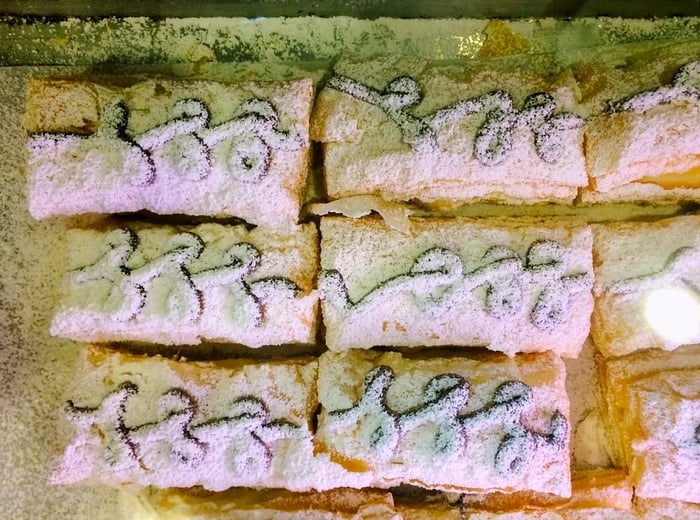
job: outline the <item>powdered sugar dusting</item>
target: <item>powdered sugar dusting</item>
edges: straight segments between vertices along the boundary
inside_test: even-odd
[[[439,200],[456,202],[502,199],[531,203],[541,200],[572,202],[578,186],[586,185],[582,143],[582,119],[577,116],[573,82],[564,78],[556,81],[536,73],[527,66],[508,68],[501,63],[487,68],[472,65],[434,62],[413,56],[381,57],[370,60],[346,56],[336,63],[327,87],[318,96],[311,130],[313,138],[325,144],[325,173],[329,197],[333,199],[364,194],[379,194],[388,200],[432,202]]]
[[[700,62],[695,61],[683,65],[674,77],[670,85],[661,86],[655,89],[633,95],[621,100],[609,101],[606,111],[612,113],[628,111],[643,112],[661,104],[685,100],[700,102]]]
[[[135,340],[173,344],[196,344],[203,340],[232,342],[254,347],[292,343],[309,344],[315,341],[317,294],[310,284],[316,273],[316,230],[312,224],[301,226],[291,236],[258,230],[249,232],[243,226],[231,227],[212,224],[189,228],[147,227],[118,229],[102,233],[89,230],[70,230],[67,235],[70,258],[65,278],[65,292],[51,326],[52,334],[85,341],[118,341]]]
[[[508,353],[554,350],[565,356],[575,356],[587,334],[592,302],[592,261],[590,251],[592,238],[586,226],[555,230],[534,222],[528,227],[524,222],[454,220],[429,221],[411,220],[413,236],[407,237],[386,227],[377,220],[348,221],[325,217],[321,222],[322,249],[320,286],[327,344],[331,350],[389,345],[411,346],[440,345],[485,346],[490,349]]]
[[[497,488],[538,490],[566,496],[570,494],[569,484],[560,472],[568,472],[568,406],[563,387],[563,366],[555,357],[547,356],[513,360],[502,358],[479,362],[457,358],[405,359],[399,354],[353,351],[345,353],[327,353],[321,356],[319,374],[319,398],[323,406],[316,441],[322,451],[327,450],[349,464],[365,465],[382,480],[395,483],[420,482],[422,486],[476,491]],[[363,373],[364,385],[359,384]]]
[[[201,485],[208,489],[221,490],[234,486],[288,487],[294,491],[342,485],[342,481],[316,482],[317,475],[299,471],[290,477],[290,462],[285,452],[306,458],[308,464],[317,465],[305,446],[310,435],[309,428],[315,408],[314,391],[317,362],[310,360],[271,364],[245,364],[241,361],[232,370],[214,365],[182,365],[159,358],[133,358],[92,348],[86,355],[84,373],[70,394],[79,396],[69,401],[65,409],[66,417],[76,431],[53,478],[56,483],[99,481],[113,484],[130,482],[161,487],[187,487]],[[86,395],[105,396],[98,403],[85,405]]]
[[[27,128],[32,131],[41,130],[29,139],[29,160],[30,210],[35,217],[148,210],[164,214],[181,214],[240,217],[252,223],[291,229],[299,219],[301,194],[307,178],[308,121],[312,100],[312,82],[304,79],[285,83],[225,85],[221,83],[150,81],[119,89],[87,84],[88,91],[97,93],[98,102],[103,105],[102,116],[96,121],[77,104],[56,103],[56,91],[69,95],[80,88],[74,84],[35,81],[27,103]],[[75,111],[82,115],[86,124],[98,125],[93,135],[63,134],[67,129],[50,123],[55,119],[44,115]],[[276,212],[267,211],[259,204],[263,199],[275,206]],[[43,125],[39,117],[50,122]]]
[[[564,137],[562,133],[580,128],[584,120],[572,113],[553,114],[558,108],[551,95],[540,93],[531,94],[527,97],[521,110],[514,109],[511,95],[507,92],[498,90],[473,98],[461,100],[451,106],[443,107],[431,114],[418,118],[406,110],[422,102],[421,87],[415,79],[409,76],[399,76],[390,81],[382,91],[377,91],[349,77],[334,73],[325,86],[338,90],[366,103],[379,107],[400,127],[404,142],[411,144],[419,153],[435,152],[438,147],[436,132],[444,125],[474,115],[485,116],[483,124],[478,128],[474,144],[474,155],[479,162],[489,166],[503,162],[513,147],[513,131],[519,127],[526,127],[533,132],[534,145],[539,158],[546,162],[556,162],[563,153]]]

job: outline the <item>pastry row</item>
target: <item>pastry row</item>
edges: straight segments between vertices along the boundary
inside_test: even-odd
[[[153,79],[124,86],[109,86],[90,82],[36,79],[29,82],[25,126],[30,135],[28,145],[29,208],[34,217],[147,210],[157,213],[239,217],[251,223],[279,227],[297,223],[308,176],[310,142],[322,142],[324,182],[330,199],[370,194],[394,201],[419,201],[439,210],[481,200],[523,204],[546,202],[589,204],[602,201],[699,200],[700,153],[700,62],[673,54],[622,67],[584,65],[550,76],[496,61],[456,65],[433,63],[417,57],[389,57],[358,61],[348,58],[339,60],[315,100],[312,79],[239,84]]]
[[[501,492],[504,496],[491,502],[515,502],[520,493],[530,505],[549,496],[569,498],[572,494],[569,460],[569,402],[565,389],[565,367],[559,358],[551,354],[522,355],[512,359],[497,353],[475,357],[406,356],[395,352],[354,351],[341,353],[326,352],[318,358],[257,361],[190,362],[120,353],[93,346],[86,349],[64,412],[69,425],[69,443],[52,478],[55,483],[100,482],[115,485],[133,483],[161,488],[198,486],[216,491],[232,487],[283,488],[299,492],[345,488],[386,488],[405,484],[462,493]],[[603,395],[609,406],[604,416],[618,466],[624,469],[638,497],[700,503],[700,346],[690,346],[671,354],[639,353],[602,363]]]
[[[671,349],[700,341],[700,216],[684,216],[651,222],[632,222],[589,225],[573,219],[411,219],[409,234],[392,229],[379,219],[321,218],[320,234],[314,224],[304,224],[291,234],[237,225],[205,224],[193,227],[159,226],[133,223],[128,227],[68,230],[66,241],[68,250],[62,296],[50,330],[55,335],[89,342],[134,341],[188,345],[203,341],[233,343],[252,346],[325,343],[333,352],[382,346],[405,347],[476,346],[507,353],[551,351],[565,357],[576,357],[589,333],[604,356],[617,356],[652,348]],[[319,338],[319,299],[324,323],[324,338]]]
[[[241,520],[253,518],[257,520],[536,520],[653,520],[677,518],[694,518],[700,514],[700,505],[661,499],[649,499],[633,498],[633,487],[623,472],[612,470],[581,471],[572,478],[572,497],[566,500],[559,497],[517,493],[509,495],[498,493],[452,496],[431,494],[421,497],[421,502],[400,492],[342,489],[317,493],[292,493],[282,490],[253,491],[237,489],[220,493],[186,490],[146,490],[139,493],[121,492],[120,501],[125,517],[136,520],[181,520],[195,518],[202,520]]]

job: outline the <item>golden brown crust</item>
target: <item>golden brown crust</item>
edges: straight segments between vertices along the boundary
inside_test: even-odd
[[[202,520],[244,520],[254,515],[256,519],[285,519],[362,520],[393,520],[397,518],[392,495],[386,491],[372,490],[339,489],[322,492],[296,493],[278,489],[258,490],[235,488],[222,492],[215,493],[199,489],[175,490],[145,490],[135,494],[124,491],[121,497],[122,504],[130,509],[129,513],[137,520],[139,511],[152,509],[161,520],[183,520],[195,517]]]
[[[671,353],[651,351],[600,361],[603,410],[607,436],[614,464],[628,469],[638,496],[649,498],[669,498],[691,502],[700,502],[697,479],[700,456],[696,437],[700,414],[700,345],[681,348]]]

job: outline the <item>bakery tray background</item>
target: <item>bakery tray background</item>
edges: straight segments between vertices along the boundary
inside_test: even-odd
[[[202,14],[256,14],[257,18],[168,19],[132,18],[89,19],[7,16],[0,18],[0,132],[1,213],[0,228],[0,402],[0,519],[115,519],[118,493],[102,487],[52,487],[46,482],[54,459],[61,452],[60,433],[55,430],[64,392],[82,345],[48,336],[49,321],[55,302],[61,261],[51,253],[59,249],[67,224],[64,220],[32,221],[26,209],[24,168],[26,135],[21,125],[26,79],[34,74],[43,76],[125,72],[156,72],[181,76],[216,77],[234,76],[249,65],[242,62],[280,62],[277,72],[304,69],[321,79],[335,56],[343,52],[369,56],[401,52],[448,60],[475,58],[485,40],[486,19],[404,19],[376,18],[378,11],[395,16],[509,16],[620,14],[632,16],[690,14],[700,10],[699,2],[625,3],[615,7],[603,2],[565,2],[561,9],[546,2],[474,2],[468,10],[446,1],[432,3],[428,14],[422,2],[358,2],[358,8],[339,3],[269,2],[260,5],[249,2],[228,3],[207,1],[196,8]],[[674,18],[647,20],[577,18],[566,22],[550,18],[502,22],[508,29],[527,40],[531,59],[553,54],[560,63],[571,63],[583,57],[609,59],[656,45],[699,40],[700,18]],[[87,1],[52,3],[9,1],[0,6],[4,13],[30,15],[105,14]],[[629,205],[587,210],[587,219],[630,218],[648,214],[669,215],[689,209],[674,205],[659,208]],[[588,345],[580,359],[567,362],[571,384],[583,389],[593,375],[592,353]],[[572,405],[572,424],[595,407],[595,394],[578,394]],[[595,462],[596,449],[583,434],[571,444],[579,461]],[[298,14],[347,14],[370,18],[266,18],[259,16]],[[183,13],[185,0],[170,2],[168,12],[143,11],[131,14],[163,16]],[[468,213],[490,215],[514,210],[496,206],[473,206]],[[127,10],[110,1],[105,8]],[[52,11],[59,3],[63,12]]]
[[[652,0],[642,1],[597,0],[529,0],[474,0],[458,2],[447,0],[368,0],[349,2],[322,0],[307,1],[303,0],[207,0],[197,2],[197,15],[202,16],[325,16],[430,18],[556,17],[617,16],[634,17],[692,16],[700,14],[700,5],[697,1],[675,0],[660,2]],[[119,16],[180,17],[192,15],[192,3],[188,0],[170,0],[166,2],[122,2],[113,0],[95,3],[88,0],[65,0],[57,3],[39,0],[4,0],[5,12],[19,15],[102,16],[110,15]]]

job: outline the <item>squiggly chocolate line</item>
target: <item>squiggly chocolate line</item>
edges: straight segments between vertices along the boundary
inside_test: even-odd
[[[394,452],[405,435],[424,424],[437,424],[438,428],[432,443],[433,455],[452,456],[461,453],[471,434],[484,428],[499,426],[505,431],[495,455],[494,466],[503,474],[520,474],[536,451],[547,445],[557,449],[564,449],[568,429],[568,421],[559,411],[555,411],[551,419],[549,432],[542,433],[529,430],[520,422],[523,411],[532,403],[532,389],[522,381],[509,381],[501,384],[495,391],[491,403],[480,409],[465,415],[458,414],[468,403],[470,396],[470,384],[462,377],[455,374],[442,374],[430,379],[423,391],[423,404],[404,412],[395,412],[387,403],[387,394],[396,377],[390,367],[382,365],[371,370],[365,378],[363,394],[355,405],[348,409],[329,411],[329,423],[335,428],[341,428],[369,417],[374,421],[368,437],[369,448],[387,458]]]
[[[144,307],[148,293],[146,286],[156,278],[166,276],[173,281],[173,288],[168,298],[168,305],[184,322],[195,322],[202,314],[202,295],[192,282],[191,275],[186,265],[199,257],[202,253],[205,247],[204,241],[196,234],[189,232],[183,232],[171,237],[165,247],[165,252],[145,265],[133,270],[129,276],[130,281],[143,289],[144,301],[140,308]],[[176,308],[184,305],[184,310]]]
[[[291,131],[279,130],[279,116],[275,107],[268,101],[260,99],[248,100],[240,106],[240,115],[215,127],[210,127],[210,111],[204,102],[194,99],[181,99],[174,104],[172,119],[149,130],[138,136],[131,137],[126,134],[128,109],[121,103],[107,105],[104,109],[97,132],[92,136],[58,133],[37,133],[30,137],[29,147],[38,153],[47,139],[56,145],[83,144],[92,142],[119,143],[125,156],[139,173],[131,181],[136,185],[148,185],[156,180],[158,162],[153,159],[158,153],[188,180],[198,181],[208,176],[212,167],[212,147],[229,140],[230,148],[226,156],[226,169],[239,181],[253,183],[261,181],[269,172],[273,149],[291,151],[300,149],[303,145],[300,135]]]
[[[295,297],[301,295],[301,289],[293,282],[287,279],[279,277],[269,277],[250,282],[246,282],[245,278],[252,274],[259,266],[261,256],[258,250],[250,244],[242,242],[232,246],[224,256],[224,264],[219,266],[196,273],[193,278],[194,284],[201,290],[215,286],[239,286],[248,301],[241,305],[253,308],[253,316],[254,326],[261,326],[265,318],[263,300],[273,292],[277,291]]]
[[[201,256],[206,246],[200,236],[190,232],[183,232],[173,236],[165,246],[165,252],[145,265],[133,270],[126,265],[138,245],[138,235],[130,229],[118,229],[106,236],[109,250],[94,264],[74,270],[71,277],[74,283],[84,284],[100,280],[110,281],[111,287],[107,299],[121,297],[122,303],[114,313],[115,321],[128,321],[136,317],[144,309],[148,296],[147,285],[158,277],[167,276],[172,280],[174,287],[167,300],[172,311],[183,321],[193,322],[200,318],[204,307],[203,292],[217,286],[242,289],[243,301],[238,302],[242,308],[250,309],[255,327],[261,326],[264,321],[264,302],[275,291],[295,298],[301,294],[301,289],[293,282],[285,278],[269,277],[249,282],[244,280],[258,268],[261,254],[252,244],[241,242],[232,246],[223,257],[223,265],[192,274],[187,265]]]
[[[182,389],[173,388],[165,392],[159,400],[159,418],[155,421],[131,427],[125,426],[126,401],[139,394],[138,386],[130,382],[124,382],[95,408],[79,408],[69,400],[65,412],[81,435],[86,436],[96,427],[106,435],[102,442],[107,445],[113,440],[125,447],[132,465],[138,464],[142,470],[155,469],[165,446],[169,461],[193,468],[201,464],[205,457],[212,457],[224,463],[227,453],[234,450],[234,458],[227,466],[239,472],[252,468],[251,455],[254,461],[256,471],[263,472],[269,470],[273,453],[271,444],[278,439],[297,437],[302,434],[299,427],[287,421],[270,419],[268,408],[261,399],[249,396],[239,398],[232,402],[228,416],[211,419],[198,424],[193,424],[197,406],[195,398]],[[118,434],[116,439],[109,439],[108,434],[110,426]]]
[[[668,258],[663,268],[650,274],[633,277],[611,283],[604,287],[604,292],[611,294],[628,294],[645,291],[676,285],[680,282],[685,284],[700,294],[700,290],[687,276],[692,273],[700,273],[700,250],[692,247],[681,247],[674,251]]]
[[[513,148],[513,136],[515,129],[523,127],[533,131],[535,151],[544,162],[554,163],[563,155],[564,133],[582,127],[584,119],[572,113],[555,113],[557,106],[551,95],[544,93],[535,93],[527,97],[521,110],[514,109],[512,97],[506,91],[498,90],[479,96],[463,100],[422,117],[411,114],[408,110],[418,104],[424,98],[417,80],[407,76],[400,76],[389,82],[383,90],[379,91],[341,74],[335,73],[328,80],[327,86],[382,109],[401,130],[404,141],[420,152],[430,152],[438,148],[436,131],[442,126],[475,114],[484,114],[485,120],[478,130],[474,142],[474,155],[479,162],[487,166],[502,163]]]
[[[93,264],[79,268],[71,272],[71,279],[74,283],[81,284],[104,280],[110,282],[111,286],[105,302],[115,299],[120,299],[124,302],[114,314],[114,319],[121,322],[128,321],[141,310],[145,302],[145,293],[143,288],[131,282],[130,277],[131,271],[126,265],[131,256],[138,246],[138,234],[127,228],[111,231],[105,239],[110,250]]]
[[[216,451],[221,459],[227,459],[229,467],[238,473],[246,472],[260,474],[270,470],[273,454],[270,446],[272,442],[281,439],[299,437],[299,427],[286,421],[271,420],[269,410],[263,401],[256,397],[248,396],[237,399],[231,404],[229,416],[209,420],[193,427],[193,434],[207,444],[211,450]]]
[[[136,447],[129,437],[129,430],[124,422],[124,417],[127,401],[138,392],[138,387],[130,382],[124,382],[116,389],[105,397],[98,407],[77,407],[72,400],[67,401],[65,409],[66,415],[81,435],[87,436],[93,425],[110,426],[116,431],[117,443],[126,451],[127,457],[135,460],[137,456]],[[108,449],[111,453],[106,453],[106,458],[115,466],[123,464],[123,452],[112,453],[112,447],[108,445]]]
[[[428,308],[437,311],[448,309],[467,297],[470,292],[481,286],[487,287],[484,304],[488,313],[497,318],[506,318],[517,313],[524,304],[522,285],[542,287],[530,312],[530,320],[538,328],[549,331],[563,323],[568,315],[575,295],[592,287],[592,275],[588,273],[564,274],[564,257],[567,251],[559,244],[549,240],[541,240],[532,243],[523,262],[515,251],[505,246],[492,246],[484,256],[485,265],[465,274],[464,267],[458,255],[444,248],[432,248],[418,256],[407,273],[387,279],[354,303],[350,298],[342,274],[336,270],[326,270],[321,273],[319,284],[322,298],[331,305],[346,312],[361,311],[374,304],[398,294],[411,293]]]
[[[380,422],[369,435],[369,446],[379,452],[392,453],[398,444],[399,432],[399,414],[392,411],[387,403],[387,392],[393,381],[394,377],[393,370],[386,366],[378,366],[369,372],[365,377],[363,394],[358,402],[350,408],[343,410],[335,410],[328,413],[329,417],[336,426],[341,426],[355,422],[365,416],[372,416]]]
[[[641,92],[616,101],[608,101],[604,113],[611,114],[631,111],[640,113],[662,104],[667,104],[680,99],[688,99],[700,103],[700,60],[683,65],[674,76],[670,84]]]
[[[192,435],[190,427],[196,412],[196,401],[192,396],[182,389],[174,388],[165,392],[161,397],[159,403],[159,417],[157,421],[140,425],[129,429],[127,433],[130,441],[136,448],[139,461],[144,468],[149,469],[156,463],[163,446],[167,449],[171,459],[184,466],[193,467],[201,463],[206,453],[206,446]]]
[[[136,186],[145,186],[150,184],[154,181],[156,174],[156,167],[150,152],[142,147],[133,139],[126,134],[126,130],[128,114],[126,107],[121,103],[113,103],[105,106],[102,110],[100,125],[94,134],[90,135],[63,133],[55,133],[43,132],[30,135],[28,142],[28,149],[35,154],[39,154],[46,149],[70,150],[75,152],[83,147],[88,148],[92,151],[99,152],[105,144],[110,147],[107,156],[116,152],[121,154],[122,161],[118,173],[124,176],[128,176],[131,183]],[[95,169],[91,164],[91,171]]]

